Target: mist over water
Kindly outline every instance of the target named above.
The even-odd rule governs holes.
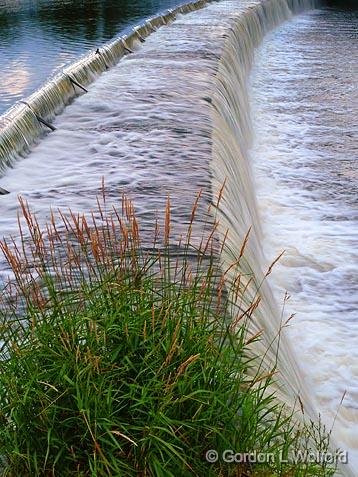
[[[343,395],[347,391],[336,425],[341,445],[350,451],[350,459],[358,469],[357,451],[358,435],[358,281],[357,277],[358,249],[358,210],[357,206],[358,176],[357,166],[358,98],[357,84],[358,72],[358,11],[325,8],[300,15],[267,36],[257,53],[251,77],[251,91],[255,137],[252,156],[258,201],[264,236],[263,243],[266,256],[271,258],[286,249],[285,255],[276,268],[272,282],[275,287],[277,299],[282,302],[286,289],[291,296],[286,308],[286,314],[297,313],[289,330],[292,343],[305,372],[307,381],[328,426],[331,426]]]
[[[179,4],[180,0],[88,0],[84,1],[70,0],[0,0],[0,60],[1,70],[0,93],[0,115],[18,100],[27,96],[40,86],[52,75],[91,49],[95,49],[125,29],[158,12]]]

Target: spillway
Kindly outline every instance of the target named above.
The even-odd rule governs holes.
[[[277,362],[280,373],[277,391],[282,399],[293,406],[300,399],[308,417],[315,419],[318,413],[314,399],[302,376],[302,372],[285,329],[281,332],[283,316],[269,282],[264,279],[267,269],[263,247],[264,239],[250,158],[253,138],[248,81],[255,50],[268,32],[301,11],[315,6],[315,2],[308,0],[224,0],[206,5],[202,1],[147,23],[127,39],[120,38],[77,63],[3,118],[0,136],[0,187],[11,192],[1,197],[0,235],[16,235],[17,194],[28,200],[41,223],[49,217],[49,207],[65,209],[70,207],[77,212],[86,212],[95,207],[103,176],[108,191],[107,206],[117,202],[123,192],[133,199],[142,231],[150,230],[158,210],[163,209],[168,192],[171,196],[174,232],[178,237],[190,219],[192,205],[199,190],[203,190],[204,199],[192,238],[199,244],[208,221],[207,206],[213,202],[225,181],[224,197],[217,213],[223,235],[229,229],[227,241],[229,252],[223,255],[222,267],[226,268],[238,254],[247,231],[251,229],[242,272],[249,282],[249,294],[261,294],[262,304],[249,324],[253,333],[263,329],[263,339],[257,343],[257,351],[265,354],[265,365],[269,370]],[[46,134],[49,128],[38,119],[51,123],[55,130]],[[342,470],[345,475],[354,475],[346,464]],[[4,263],[1,267],[2,277],[8,274]],[[81,86],[89,90],[85,95]]]
[[[351,464],[358,470],[357,450],[358,434],[357,353],[358,331],[357,325],[358,287],[356,268],[358,261],[357,248],[358,240],[356,146],[358,107],[356,81],[358,75],[357,44],[352,40],[358,28],[357,12],[324,8],[300,15],[268,35],[257,52],[251,78],[252,116],[255,134],[251,156],[255,188],[259,205],[259,213],[264,235],[263,248],[268,258],[285,249],[285,253],[272,274],[272,285],[275,289],[275,296],[283,298],[286,289],[291,297],[287,304],[287,313],[296,313],[293,326],[289,328],[289,338],[294,343],[300,343],[297,352],[305,374],[305,381],[312,389],[320,409],[324,410],[328,424],[332,425],[338,411],[338,417],[335,426],[341,445],[348,450]]]

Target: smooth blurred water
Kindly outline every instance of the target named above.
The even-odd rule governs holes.
[[[0,115],[18,100],[29,95],[46,81],[52,74],[91,49],[96,48],[125,29],[158,12],[182,3],[178,0],[0,0]]]
[[[284,311],[297,314],[289,327],[289,334],[306,376],[306,380],[327,424],[331,426],[339,410],[335,428],[341,447],[349,450],[349,461],[358,469],[358,282],[357,275],[358,253],[358,173],[357,169],[358,97],[358,11],[325,8],[300,15],[267,36],[257,54],[252,74],[253,121],[256,138],[252,152],[256,188],[264,234],[264,249],[269,261],[285,249],[285,253],[272,274],[272,283],[275,287],[277,299],[282,301],[286,290],[291,297]]]
[[[330,426],[343,394],[347,392],[339,417],[340,444],[357,456],[358,391],[357,346],[358,331],[357,308],[357,173],[356,169],[357,97],[357,16],[353,13],[319,10],[299,16],[269,35],[257,55],[252,78],[253,115],[256,138],[252,153],[256,188],[247,180],[248,187],[257,194],[263,223],[264,250],[271,261],[284,248],[287,252],[272,275],[278,299],[288,290],[291,296],[289,310],[298,314],[291,329],[291,338],[305,372],[309,387]],[[58,131],[47,136],[26,159],[17,162],[0,181],[0,185],[12,193],[1,198],[0,235],[16,233],[17,193],[28,200],[42,222],[48,218],[49,206],[88,211],[94,203],[103,175],[108,189],[115,200],[125,191],[133,198],[143,222],[153,224],[151,211],[163,208],[168,190],[176,207],[173,211],[180,225],[185,224],[185,211],[189,211],[197,189],[207,187],[210,152],[208,112],[209,79],[217,67],[211,62],[218,54],[216,42],[223,20],[220,3],[211,6],[215,11],[209,23],[209,10],[184,17],[169,28],[163,28],[149,38],[140,50],[103,75],[54,122]],[[128,25],[172,3],[157,0],[146,5],[109,2],[44,2],[26,3],[19,11],[6,9],[6,28],[1,28],[0,51],[8,63],[1,59],[0,99],[7,102],[5,108],[43,82],[51,72],[113,36]],[[238,186],[231,222],[237,226],[245,189]],[[249,119],[244,108],[227,110],[234,126]],[[229,156],[232,147],[224,147],[223,160],[240,162],[240,155]],[[224,136],[228,131],[224,121],[219,133]],[[271,323],[266,315],[265,328]]]

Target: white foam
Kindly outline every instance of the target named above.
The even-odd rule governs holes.
[[[298,313],[290,325],[289,335],[326,423],[330,427],[338,410],[339,416],[335,428],[340,445],[348,450],[353,467],[358,468],[358,299],[357,265],[358,223],[356,204],[357,176],[354,137],[358,132],[353,120],[358,114],[357,96],[353,86],[358,75],[357,64],[352,58],[357,50],[348,32],[357,28],[357,18],[322,10],[300,16],[267,37],[258,52],[252,76],[253,116],[256,134],[255,144],[252,152],[260,212],[263,226],[265,253],[269,260],[286,248],[286,253],[276,268],[271,281],[281,303],[286,289],[291,295],[286,311],[287,315],[293,312]],[[340,401],[346,390],[346,396],[339,410]]]

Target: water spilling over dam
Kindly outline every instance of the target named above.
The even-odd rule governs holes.
[[[69,69],[61,77],[14,110],[3,120],[0,167],[3,175],[0,186],[11,193],[1,197],[0,235],[16,234],[17,193],[26,198],[42,223],[49,217],[49,207],[66,209],[70,207],[78,213],[93,208],[103,176],[111,201],[116,202],[123,191],[134,199],[142,230],[151,227],[157,210],[163,208],[168,192],[172,199],[174,231],[178,236],[190,217],[191,206],[199,189],[203,189],[206,205],[211,204],[226,179],[224,197],[218,214],[223,234],[229,228],[227,241],[232,254],[228,254],[222,265],[226,268],[240,249],[244,235],[251,228],[244,269],[248,278],[255,277],[249,286],[253,295],[259,290],[262,297],[262,305],[252,322],[252,332],[264,329],[263,338],[257,348],[265,354],[269,370],[277,358],[275,342],[282,324],[281,307],[268,283],[260,283],[268,266],[263,249],[272,262],[279,250],[265,246],[267,223],[261,226],[262,201],[270,201],[268,188],[260,187],[258,200],[250,157],[257,158],[262,141],[272,134],[267,117],[262,125],[259,114],[254,115],[254,131],[252,127],[247,81],[254,57],[254,52],[267,32],[306,8],[315,6],[313,2],[296,0],[231,1],[213,3],[199,11],[177,16],[171,14],[157,22],[161,27],[157,32],[155,21],[146,25],[130,38],[117,40]],[[305,383],[292,346],[285,331],[280,338],[280,352],[278,358],[280,393],[283,399],[293,404],[299,397],[308,416],[314,417],[318,412],[312,392]],[[194,233],[194,240],[200,241],[208,217],[204,206],[199,213],[202,219]],[[38,122],[38,116],[49,122],[57,129],[44,137],[46,126]],[[254,132],[259,127],[266,133],[253,142]],[[259,95],[262,82],[253,86],[255,93]],[[275,214],[267,209],[267,222]],[[78,85],[90,90],[85,95]],[[2,264],[1,273],[6,276],[6,267]],[[271,102],[265,104],[270,115]],[[63,114],[55,117],[69,103]],[[260,73],[261,65],[259,60],[256,67]],[[278,234],[277,229],[272,228],[271,234]],[[279,248],[285,248],[286,244],[279,242]],[[351,475],[346,465],[346,475]]]
[[[356,269],[358,240],[356,146],[357,125],[354,119],[357,115],[358,100],[355,84],[358,73],[357,62],[357,45],[352,39],[358,27],[358,16],[355,12],[324,9],[297,16],[289,23],[267,36],[257,54],[252,77],[253,120],[256,137],[251,155],[254,167],[255,189],[257,194],[264,234],[264,250],[269,257],[285,249],[286,253],[273,272],[273,281],[277,288],[276,296],[283,296],[286,289],[291,294],[287,312],[297,313],[294,326],[290,328],[292,343],[302,343],[298,348],[299,358],[306,371],[306,383],[310,382],[319,403],[319,408],[325,409],[332,423],[345,391],[336,429],[340,434],[339,440],[347,449],[356,447],[358,441],[357,347],[358,332],[357,313],[358,286]],[[351,451],[351,461],[357,469],[356,451]],[[351,53],[342,56],[343,50]]]
[[[122,31],[124,33],[150,16],[168,8],[174,8],[180,3],[176,0],[91,0],[82,1],[72,0],[2,0],[0,4],[0,62],[2,69],[0,88],[0,114],[2,114],[18,100],[29,95],[51,77],[91,49],[95,49]]]

